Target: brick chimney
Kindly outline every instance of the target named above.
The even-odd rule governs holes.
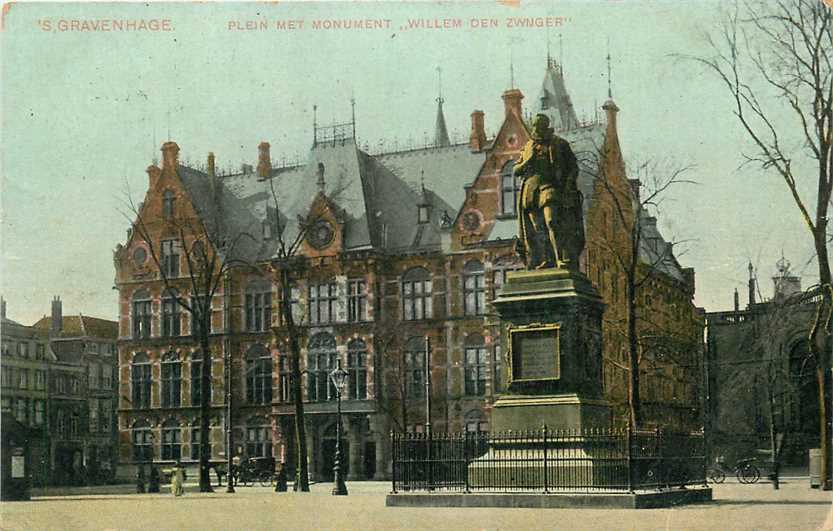
[[[509,89],[503,93],[502,98],[504,102],[505,114],[507,117],[513,113],[521,120],[523,116],[522,111],[522,101],[524,97],[522,93],[519,89]]]
[[[55,296],[52,301],[51,306],[51,313],[50,334],[57,335],[62,331],[62,303],[59,296]]]
[[[270,176],[272,167],[270,155],[270,143],[263,141],[258,146],[258,150],[259,154],[258,157],[257,174],[260,179],[265,179]]]
[[[1,296],[0,298],[0,317],[3,319],[7,318],[6,317],[6,301]]]
[[[161,169],[154,164],[149,165],[146,170],[148,174],[149,180],[149,188],[154,189],[161,175]]]
[[[163,160],[162,171],[175,171],[178,163],[179,146],[173,141],[168,141],[163,144],[161,150],[163,154]]]
[[[471,115],[470,149],[473,151],[480,151],[485,148],[486,139],[484,113],[482,110],[474,110]]]

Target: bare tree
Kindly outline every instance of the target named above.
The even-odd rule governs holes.
[[[125,202],[127,210],[124,214],[132,226],[132,237],[141,239],[147,247],[155,275],[163,287],[163,299],[171,301],[191,316],[191,336],[201,351],[200,388],[200,431],[199,488],[201,492],[211,492],[210,471],[210,417],[212,353],[210,347],[211,319],[211,302],[232,269],[240,267],[254,267],[237,252],[252,236],[246,232],[230,233],[219,214],[188,215],[186,208],[174,208],[172,203],[163,205],[162,217],[151,217],[146,212],[145,203],[135,204],[127,190]],[[180,264],[180,256],[184,257],[184,264]]]
[[[731,101],[734,115],[746,133],[752,147],[752,153],[744,155],[745,163],[759,164],[764,171],[773,171],[781,177],[813,242],[818,268],[821,297],[815,322],[809,334],[811,354],[817,359],[817,377],[819,382],[820,440],[823,455],[821,476],[824,490],[832,489],[830,434],[831,407],[830,354],[833,350],[833,291],[829,258],[829,212],[833,187],[832,158],[833,138],[833,13],[826,3],[816,0],[739,0],[726,15],[718,31],[707,36],[712,54],[700,57],[688,57],[703,66],[721,81]]]
[[[685,176],[691,166],[664,168],[658,163],[643,163],[637,172],[642,178],[628,182],[623,172],[614,170],[601,151],[590,155],[594,161],[586,167],[598,168],[596,179],[596,201],[607,203],[602,208],[611,215],[606,227],[596,235],[591,235],[588,246],[597,245],[606,256],[612,257],[613,266],[623,275],[625,308],[624,314],[611,316],[606,312],[606,323],[625,340],[627,355],[627,366],[621,367],[628,372],[628,396],[629,424],[633,430],[643,425],[640,396],[639,369],[644,346],[641,335],[661,334],[670,338],[680,331],[666,329],[668,325],[656,323],[650,327],[649,314],[640,303],[643,288],[660,273],[664,265],[670,263],[676,266],[673,249],[679,242],[647,242],[647,233],[651,210],[657,210],[669,189],[680,184],[693,184]],[[588,154],[583,153],[583,159],[587,159]]]

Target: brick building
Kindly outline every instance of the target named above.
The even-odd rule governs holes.
[[[117,359],[116,352],[117,322],[81,315],[63,315],[61,299],[56,297],[52,302],[51,315],[39,319],[32,327],[48,338],[54,358],[49,367],[49,400],[50,452],[53,484],[66,484],[101,483],[112,479],[116,469],[116,378]]]
[[[435,430],[488,430],[491,404],[504,383],[498,324],[489,303],[511,270],[522,267],[514,256],[516,183],[511,169],[529,135],[520,89],[503,93],[504,113],[498,134],[487,139],[484,113],[473,111],[469,143],[450,142],[439,97],[434,142],[428,147],[371,154],[356,143],[354,122],[325,128],[314,125],[314,139],[306,164],[274,167],[268,142],[258,145],[258,163],[234,173],[217,173],[213,153],[202,170],[179,164],[177,144],[165,142],[161,167],[150,165],[148,191],[138,213],[150,236],[150,245],[133,230],[115,252],[116,280],[120,295],[119,338],[119,433],[121,462],[197,460],[199,440],[199,355],[191,331],[190,315],[172,304],[155,264],[160,263],[176,288],[185,295],[188,288],[185,254],[196,242],[173,229],[172,218],[222,225],[233,235],[246,234],[234,256],[252,266],[233,269],[211,301],[211,460],[226,459],[225,432],[229,409],[237,454],[285,456],[290,467],[294,466],[292,421],[294,409],[289,397],[289,378],[275,254],[279,231],[286,243],[299,236],[298,265],[291,270],[291,306],[302,331],[301,357],[311,476],[318,479],[330,478],[335,437],[335,394],[327,376],[339,360],[351,374],[344,404],[348,478],[386,477],[390,472],[389,431],[425,428],[423,367],[426,342],[431,350],[432,424]],[[542,93],[530,111],[545,112],[576,152],[603,152],[627,183],[617,139],[615,103],[608,102],[606,122],[579,123],[565,88],[561,67],[548,60]],[[697,315],[691,302],[694,276],[670,258],[658,281],[671,290],[682,320],[697,334]],[[594,212],[597,168],[584,164],[580,175],[588,234],[604,229]],[[676,403],[650,409],[653,422],[676,421],[680,427],[699,426],[699,415],[692,419],[697,400],[685,395],[688,415],[678,415]],[[675,381],[680,390],[697,388],[691,373],[664,369],[647,370],[645,381]],[[616,407],[617,423],[624,417],[618,374],[606,369],[608,395]],[[605,286],[599,287],[610,309],[624,303]],[[595,276],[592,260],[584,260],[583,268],[594,281],[608,278]],[[310,211],[318,214],[307,231],[302,226]],[[656,309],[663,310],[671,298],[655,297]],[[605,358],[618,367],[617,357],[606,350]]]

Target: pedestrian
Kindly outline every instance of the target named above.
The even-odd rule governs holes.
[[[136,487],[137,493],[145,493],[145,477],[144,466],[140,464],[137,469],[136,482]]]
[[[159,469],[154,465],[152,464],[150,468],[150,472],[147,493],[160,493],[160,485],[161,481]]]
[[[184,471],[179,461],[178,460],[172,470],[171,481],[171,489],[173,494],[178,497],[182,495],[184,491]]]

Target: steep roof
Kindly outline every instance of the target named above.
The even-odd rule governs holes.
[[[63,316],[62,321],[62,329],[59,337],[66,338],[78,338],[83,337],[107,339],[117,339],[118,335],[118,322],[82,315],[83,314],[75,315]],[[47,334],[51,329],[52,317],[44,316],[33,325],[34,328]]]
[[[438,106],[435,124],[435,128],[434,145],[440,147],[448,147],[451,143],[449,137],[442,106],[444,101],[442,97],[437,98]]]
[[[656,218],[650,216],[648,212],[642,211],[640,226],[641,232],[639,254],[640,261],[681,282],[685,281],[682,269],[673,252],[672,244],[666,241],[657,227]]]
[[[537,112],[545,114],[550,118],[551,126],[557,131],[568,131],[577,128],[579,124],[571,99],[565,85],[562,66],[549,59],[541,89],[535,107]]]

